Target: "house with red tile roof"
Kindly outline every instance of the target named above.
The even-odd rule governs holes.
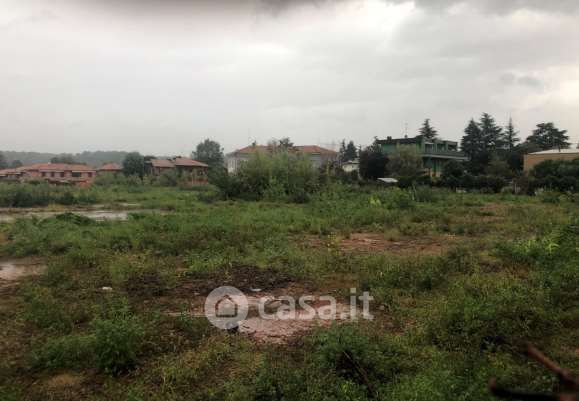
[[[121,173],[123,169],[121,165],[116,163],[106,163],[102,165],[102,166],[98,168],[97,173],[98,175],[105,174],[111,174],[115,175]]]
[[[177,157],[170,159],[153,159],[146,161],[146,168],[148,173],[157,176],[170,171],[176,171],[179,176],[185,176],[190,177],[191,184],[205,184],[208,182],[207,177],[209,167],[207,164],[188,158]]]
[[[96,170],[89,166],[78,164],[52,163],[40,163],[26,166],[15,169],[0,170],[0,180],[24,182],[35,181],[44,181],[55,184],[66,184],[78,186],[87,186],[91,185],[96,175]]]
[[[290,151],[306,155],[310,160],[314,168],[319,168],[328,163],[332,163],[336,161],[338,156],[338,153],[332,150],[315,145],[306,145],[302,146],[293,146]],[[242,163],[250,159],[257,152],[269,153],[273,152],[273,148],[269,146],[255,144],[239,149],[226,155],[226,164],[228,172],[233,173],[237,171]]]

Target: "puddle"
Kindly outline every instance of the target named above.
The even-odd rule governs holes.
[[[130,214],[141,213],[153,213],[164,214],[167,213],[159,210],[149,209],[136,210],[92,210],[88,211],[74,210],[66,210],[54,212],[33,211],[6,213],[0,213],[0,223],[13,223],[17,218],[35,217],[41,219],[45,219],[69,212],[81,216],[89,218],[96,221],[123,221],[128,219]]]
[[[47,266],[36,260],[22,260],[8,260],[0,261],[0,282],[5,281],[12,282],[28,276],[39,275],[46,269]]]

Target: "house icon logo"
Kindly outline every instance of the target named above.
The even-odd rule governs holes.
[[[237,288],[229,286],[223,286],[215,289],[210,293],[206,299],[204,309],[205,315],[210,322],[215,326],[221,329],[230,329],[237,326],[241,320],[247,319],[248,311],[248,301],[245,295]]]

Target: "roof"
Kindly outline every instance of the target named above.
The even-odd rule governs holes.
[[[184,166],[203,167],[210,167],[206,164],[189,158],[178,158],[180,157],[176,158],[173,161],[176,166]]]
[[[105,164],[104,164],[97,170],[102,171],[121,171],[122,169],[122,168],[119,164],[115,163],[107,163]]]
[[[438,143],[459,144],[455,141],[446,140],[438,138],[431,140],[423,138],[423,135],[418,135],[414,137],[395,138],[389,137],[386,139],[381,139],[376,141],[380,144],[414,144],[421,143],[423,140],[428,143]]]
[[[295,146],[294,148],[299,151],[304,153],[313,154],[337,155],[337,153],[338,152],[315,145],[307,145],[303,146]]]
[[[264,145],[252,145],[239,149],[232,153],[245,153],[245,154],[258,152],[259,151],[266,151],[270,148],[269,147]]]
[[[174,168],[174,164],[169,160],[165,159],[152,159],[148,162],[154,167],[159,168]]]
[[[165,159],[152,159],[149,161],[153,167],[158,168],[173,168],[177,166],[182,167],[210,167],[206,164],[189,158],[178,157],[171,160]]]
[[[293,150],[308,154],[316,154],[337,155],[338,152],[315,145],[305,145],[301,146],[292,146]],[[262,151],[268,151],[272,148],[266,145],[252,145],[236,150],[233,154],[241,153],[244,154],[248,154],[257,152]]]
[[[0,175],[3,176],[9,175],[20,174],[22,173],[22,168],[14,168],[12,169],[6,169],[0,170]]]
[[[25,171],[31,170],[46,171],[63,171],[86,172],[93,172],[96,170],[93,168],[85,165],[79,164],[52,163],[51,163],[39,163],[26,166],[20,168]]]
[[[551,150],[546,150],[537,152],[529,153],[531,155],[555,154],[579,154],[579,149],[549,149]]]

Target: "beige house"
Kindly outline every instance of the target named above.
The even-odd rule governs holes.
[[[314,168],[319,168],[327,163],[331,163],[337,161],[338,153],[332,150],[315,145],[306,145],[304,146],[292,146],[291,151],[304,154],[309,158]],[[255,153],[262,152],[267,153],[272,152],[272,148],[270,146],[262,145],[251,145],[235,151],[226,155],[226,166],[229,173],[233,173],[237,171],[242,163],[250,159]]]
[[[573,160],[579,157],[579,149],[552,149],[550,150],[541,151],[524,155],[524,171],[528,173],[538,164],[544,161],[549,160]]]

